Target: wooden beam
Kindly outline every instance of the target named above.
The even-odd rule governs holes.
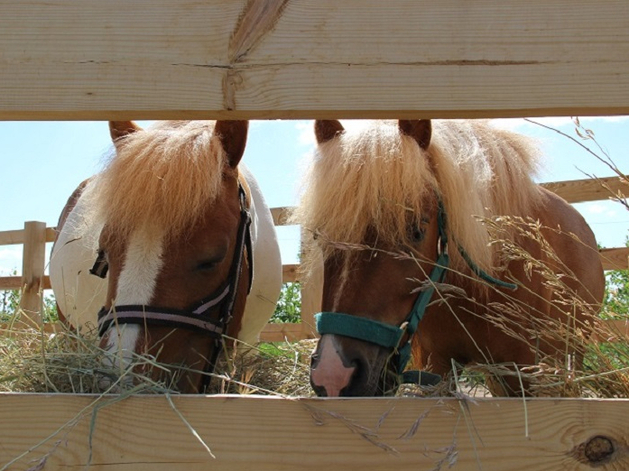
[[[274,323],[266,325],[260,335],[260,342],[296,342],[310,337],[303,336],[303,329],[301,323]]]
[[[275,226],[281,226],[288,225],[287,221],[291,211],[294,208],[290,207],[278,207],[274,208],[271,208],[271,212]]]
[[[0,232],[0,245],[12,245],[23,244],[25,239],[25,233],[23,228],[19,230],[14,230],[4,231]],[[54,242],[56,235],[56,228],[50,227],[46,229],[45,242]]]
[[[294,282],[299,281],[299,275],[300,275],[299,271],[300,265],[296,264],[286,264],[282,266],[283,276],[283,283]]]
[[[621,247],[619,248],[610,248],[602,249],[599,251],[604,270],[625,270],[629,269],[629,247]]]
[[[565,115],[629,114],[629,3],[624,1],[585,2],[534,0],[524,2],[444,0],[437,2],[356,0],[303,2],[272,0],[229,2],[222,0],[156,0],[149,2],[114,0],[99,2],[13,0],[4,3],[0,20],[0,119],[8,120],[254,118],[400,118],[404,117],[459,118]]]
[[[514,399],[394,398],[314,399],[289,399],[255,396],[173,396],[170,400],[162,395],[131,396],[127,398],[66,395],[2,394],[0,398],[0,415],[4,423],[0,430],[0,466],[15,460],[7,469],[20,471],[33,468],[39,463],[46,469],[90,469],[96,471],[198,471],[210,469],[224,471],[338,470],[445,469],[499,471],[560,470],[586,471],[605,463],[604,469],[629,469],[629,454],[626,450],[626,412],[629,400]],[[212,454],[193,436],[189,427],[206,443]]]
[[[0,278],[0,290],[19,290],[23,288],[23,280],[21,276],[4,276]],[[45,275],[42,279],[42,289],[51,289],[51,285],[49,276]]]
[[[614,196],[618,195],[619,192],[625,196],[629,195],[629,179],[622,179],[619,177],[604,177],[606,178],[575,180],[544,183],[540,185],[557,194],[570,203],[576,203],[603,200],[607,200]]]

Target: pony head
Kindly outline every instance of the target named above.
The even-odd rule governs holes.
[[[356,332],[375,323],[394,329],[404,328],[408,315],[414,308],[419,292],[425,289],[447,240],[456,241],[480,269],[491,272],[498,261],[487,230],[475,217],[501,211],[508,206],[510,210],[527,208],[539,197],[528,175],[536,165],[533,156],[508,161],[500,157],[507,152],[532,155],[529,144],[510,133],[498,134],[485,123],[413,121],[378,122],[358,132],[346,131],[338,121],[316,121],[315,128],[318,147],[295,218],[313,237],[310,259],[323,261],[322,315],[339,323],[351,317],[371,321],[337,326],[332,334],[324,332],[312,357],[311,382],[317,394],[331,396],[341,395],[358,396],[380,395],[393,391],[398,383],[399,373],[395,358],[399,348],[411,340],[402,332],[399,345],[364,340],[369,334]],[[452,248],[450,269],[462,271],[468,268],[462,256]],[[524,182],[517,193],[512,190],[521,178]]]
[[[95,178],[91,199],[94,209],[94,217],[102,226],[98,243],[99,257],[95,270],[99,272],[99,265],[108,267],[106,302],[100,314],[101,346],[108,352],[109,365],[124,371],[138,354],[150,354],[160,362],[174,366],[169,370],[157,369],[146,373],[170,383],[183,392],[199,392],[202,388],[202,372],[220,348],[221,334],[234,337],[238,331],[249,285],[249,264],[243,239],[248,190],[239,179],[238,165],[244,152],[248,127],[247,121],[189,122],[162,122],[144,131],[132,122],[110,122],[110,129],[116,153],[104,171]]]

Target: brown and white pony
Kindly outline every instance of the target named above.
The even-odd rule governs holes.
[[[323,261],[322,311],[318,324],[322,336],[312,357],[311,382],[318,395],[370,396],[393,391],[406,361],[396,364],[405,349],[411,351],[415,365],[440,375],[450,372],[453,364],[496,363],[522,367],[550,358],[563,367],[573,352],[560,335],[546,335],[546,329],[588,329],[583,313],[596,311],[603,297],[604,278],[594,236],[581,215],[564,200],[535,184],[531,178],[537,167],[537,151],[525,137],[493,128],[486,121],[423,121],[376,122],[359,132],[346,131],[339,121],[317,121],[315,127],[318,149],[294,218],[314,235],[310,258]],[[500,383],[492,382],[495,394],[521,394],[529,385],[513,372]],[[513,225],[497,229],[505,240],[493,243],[489,228],[500,226],[500,216]],[[537,226],[546,243],[528,231]],[[517,256],[519,247],[529,256]]]
[[[247,121],[188,122],[160,122],[145,130],[130,122],[111,122],[109,127],[116,151],[105,169],[79,186],[62,212],[50,263],[51,282],[62,317],[75,327],[99,325],[102,348],[108,352],[106,364],[123,374],[137,354],[154,355],[159,362],[180,367],[177,374],[168,373],[163,379],[171,382],[181,393],[202,391],[203,372],[215,359],[224,335],[252,345],[274,311],[281,285],[281,261],[271,214],[253,177],[240,162],[245,149],[248,127]]]

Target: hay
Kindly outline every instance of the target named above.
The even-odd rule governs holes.
[[[138,373],[138,369],[128,368],[122,376],[107,369],[102,362],[104,351],[98,348],[96,335],[93,331],[82,334],[66,330],[50,333],[32,327],[10,328],[0,329],[0,392],[12,392],[107,393],[129,391],[152,394],[178,393],[170,384],[152,380],[149,373],[153,368],[162,369],[171,368],[149,356],[136,356],[134,364],[147,366],[145,375]],[[581,369],[574,369],[567,357],[565,364],[558,364],[547,358],[541,358],[538,364],[514,371],[513,365],[479,364],[463,368],[453,364],[452,373],[436,386],[424,387],[413,385],[402,385],[395,395],[424,397],[457,396],[485,397],[490,395],[485,384],[485,376],[497,378],[517,374],[530,383],[534,395],[544,396],[617,398],[629,396],[629,344],[618,341],[620,334],[596,318],[596,336],[604,341],[593,342],[583,335],[583,331],[552,328],[546,329],[554,335],[562,335],[575,351],[583,353],[585,360]],[[316,339],[291,343],[262,344],[252,353],[244,354],[226,349],[219,360],[208,393],[213,394],[247,394],[278,395],[284,397],[310,397],[314,395],[309,382],[310,355],[316,344]],[[501,307],[495,306],[495,322],[501,322],[504,329],[510,328],[499,314]],[[103,388],[98,380],[104,376],[116,379]]]
[[[81,333],[57,326],[58,331],[50,333],[46,329],[30,326],[17,322],[10,322],[8,327],[0,329],[0,392],[32,392],[87,393],[100,394],[114,391],[119,392],[131,389],[143,393],[177,393],[173,386],[177,368],[160,362],[148,355],[136,355],[131,367],[123,372],[107,368],[107,362],[102,361],[106,352],[99,348],[96,332],[92,331]],[[213,374],[208,393],[214,394],[221,393],[277,395],[284,396],[312,396],[309,380],[309,356],[316,343],[312,339],[294,343],[263,344],[251,352],[251,348],[224,349]],[[150,373],[154,369],[175,371],[168,383],[152,380]],[[103,377],[114,379],[104,383],[100,381]],[[145,368],[132,368],[141,365]]]

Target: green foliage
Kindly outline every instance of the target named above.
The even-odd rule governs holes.
[[[9,318],[13,316],[17,313],[19,307],[20,299],[20,294],[18,290],[13,290],[11,291],[0,291],[0,319],[4,320]]]
[[[618,316],[629,317],[629,270],[614,270],[606,273],[606,284],[604,301],[602,313],[605,318],[613,315]],[[625,245],[629,248],[629,238],[627,238]]]
[[[12,290],[8,291],[0,291],[0,322],[7,322],[19,314],[19,310],[21,295],[20,290]],[[56,302],[53,295],[45,295],[43,301],[43,316],[44,322],[54,322],[59,321]]]
[[[301,322],[301,285],[297,282],[290,282],[283,285],[275,311],[270,321],[272,323],[282,323],[286,322],[293,323],[297,323]]]

